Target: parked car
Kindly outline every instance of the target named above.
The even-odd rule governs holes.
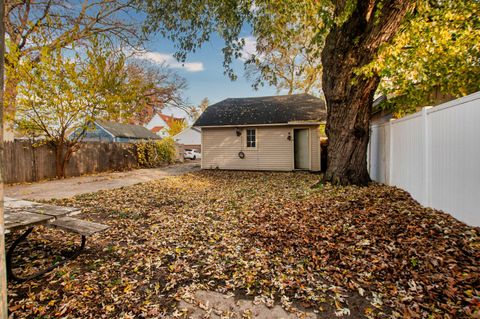
[[[184,155],[184,159],[190,159],[192,160],[201,159],[201,153],[196,150],[192,149],[185,149]]]

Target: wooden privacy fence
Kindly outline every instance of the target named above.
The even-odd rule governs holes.
[[[14,142],[6,142],[4,146],[4,155],[5,171],[4,177],[6,183],[29,182],[33,182],[56,177],[55,162],[55,153],[53,148],[48,145],[38,145],[29,141],[18,140]],[[69,177],[92,173],[127,170],[138,167],[134,144],[128,143],[86,142],[82,142],[78,151],[74,153],[66,167],[66,176]]]
[[[468,96],[431,108],[425,108],[420,112],[383,124],[371,126],[371,136],[368,155],[370,176],[374,181],[400,187],[407,191],[423,205],[443,210],[451,214],[458,219],[475,226],[480,226],[480,91]]]

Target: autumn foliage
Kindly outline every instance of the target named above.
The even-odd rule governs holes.
[[[446,213],[422,207],[405,192],[393,187],[374,185],[366,187],[335,187],[328,185],[311,187],[319,181],[315,174],[203,171],[196,173],[55,201],[59,205],[72,205],[84,208],[84,218],[110,225],[110,229],[92,240],[80,258],[38,280],[9,286],[9,306],[15,318],[57,316],[72,318],[129,318],[188,317],[176,304],[197,289],[230,293],[270,304],[277,303],[288,309],[293,306],[305,307],[318,313],[319,317],[328,318],[350,314],[352,318],[463,318],[479,316],[480,258],[479,229],[465,225]],[[20,249],[16,264],[40,266],[39,262],[31,264],[33,253],[42,251],[46,237],[53,240],[46,246],[52,248],[49,261],[71,244],[72,237],[47,228],[33,234],[27,245]]]
[[[157,167],[166,164],[175,162],[177,152],[174,140],[170,136],[159,141],[147,141],[136,143],[135,146],[136,153],[138,164],[139,162],[140,167]]]

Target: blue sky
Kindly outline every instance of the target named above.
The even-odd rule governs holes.
[[[147,52],[144,56],[150,60],[163,61],[170,65],[171,68],[188,80],[188,88],[185,92],[186,96],[192,104],[198,105],[203,98],[207,97],[211,104],[230,97],[246,97],[251,96],[276,95],[276,88],[266,86],[256,91],[251,87],[251,83],[244,77],[243,66],[243,62],[239,60],[235,61],[233,66],[238,76],[237,81],[231,81],[227,76],[223,74],[223,55],[221,50],[223,47],[223,40],[217,36],[213,36],[211,41],[203,45],[201,49],[194,53],[189,54],[186,62],[183,66],[170,56],[176,51],[173,42],[158,35],[152,35],[145,46]],[[185,116],[184,111],[167,109],[164,113]],[[246,33],[244,37],[250,39],[254,39]]]

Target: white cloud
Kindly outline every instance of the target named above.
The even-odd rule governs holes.
[[[249,59],[252,55],[257,54],[256,47],[257,43],[257,39],[253,36],[250,36],[242,38],[245,42],[245,44],[241,51],[242,56],[238,58],[244,62]]]
[[[153,63],[161,65],[165,65],[171,68],[179,69],[183,69],[189,72],[200,72],[204,70],[204,66],[202,62],[179,62],[174,58],[172,54],[157,52],[139,51],[135,53],[134,57],[138,59],[146,60]]]

